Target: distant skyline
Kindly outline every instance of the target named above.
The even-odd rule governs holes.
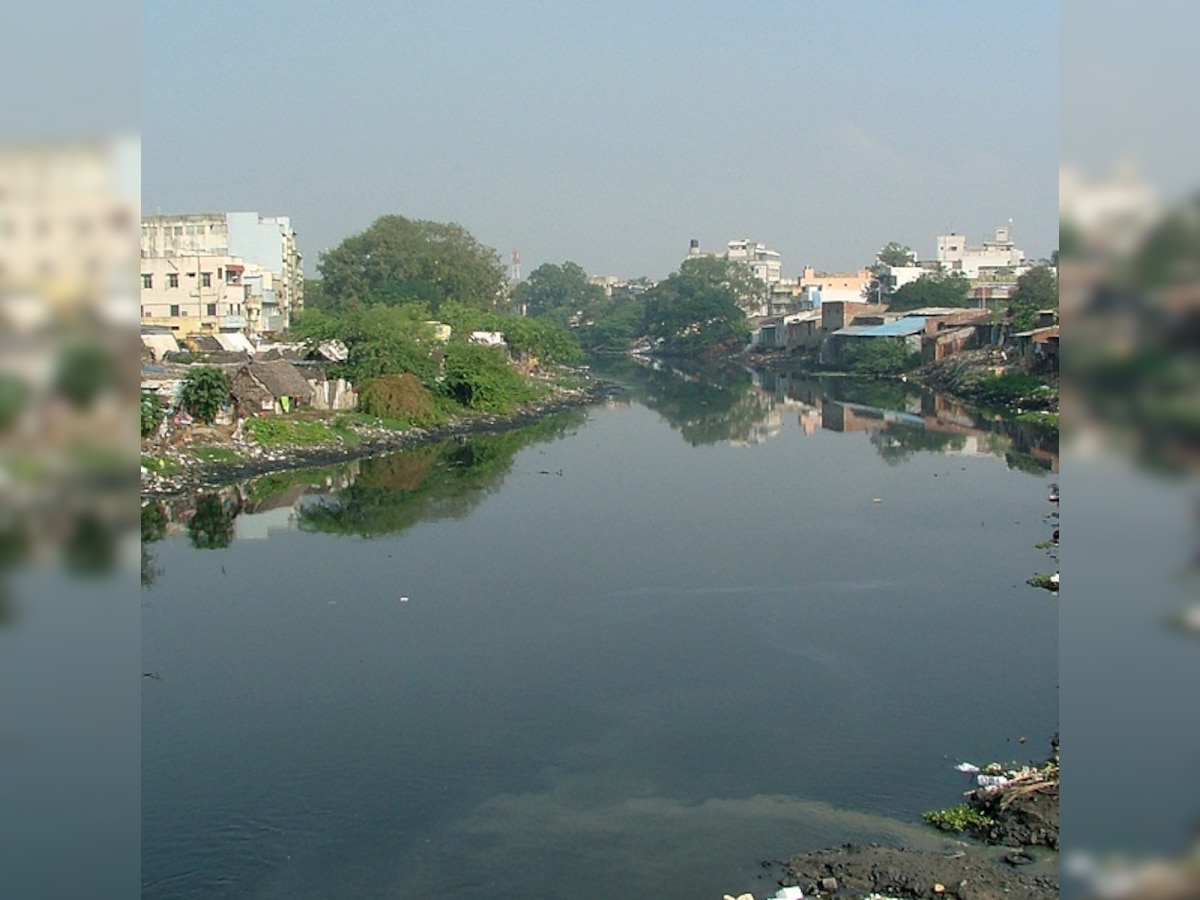
[[[291,217],[310,275],[321,253],[386,214],[459,223],[508,262],[519,249],[525,276],[543,262],[575,261],[591,274],[662,278],[679,267],[691,239],[714,252],[736,237],[757,240],[782,253],[784,276],[796,277],[805,265],[834,270],[859,268],[890,239],[910,245],[923,259],[933,256],[936,235],[954,230],[977,242],[1011,219],[1015,241],[1033,258],[1049,256],[1057,244],[1059,136],[1058,5],[1038,0],[1016,4],[760,2],[550,3],[214,2],[201,5],[147,4],[142,7],[142,204],[144,214],[244,210]]]

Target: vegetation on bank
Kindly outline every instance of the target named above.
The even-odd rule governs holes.
[[[994,820],[967,804],[963,803],[942,809],[924,812],[923,817],[926,822],[944,831],[959,833],[969,830],[986,828],[994,824]]]

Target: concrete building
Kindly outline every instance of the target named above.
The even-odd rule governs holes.
[[[85,311],[108,323],[127,326],[136,279],[131,250],[136,227],[136,166],[132,166],[134,185],[129,185],[130,147],[121,140],[11,144],[0,147],[0,299],[0,323],[11,335],[37,329],[50,320],[69,321]]]
[[[782,267],[781,254],[777,251],[768,249],[763,243],[743,239],[729,241],[725,256],[728,259],[741,262],[748,266],[755,276],[770,288],[782,281]]]
[[[862,303],[869,302],[864,296],[864,291],[872,280],[872,273],[868,270],[864,269],[854,273],[837,273],[819,272],[809,265],[803,269],[799,284],[803,305],[809,308],[819,308],[828,302]]]
[[[303,309],[303,278],[302,259],[289,218],[260,216],[256,211],[142,217],[141,246],[144,308],[149,303],[157,310],[160,299],[147,294],[153,287],[155,268],[168,275],[170,268],[150,261],[172,260],[181,272],[189,269],[180,259],[196,260],[190,271],[215,273],[219,267],[226,272],[231,261],[242,269],[238,283],[247,288],[244,298],[255,312],[254,316],[246,315],[242,328],[251,333],[286,331],[292,313]],[[150,287],[146,287],[147,275],[151,276]]]
[[[982,270],[1013,269],[1024,267],[1026,260],[1025,252],[1014,245],[1009,227],[1000,227],[995,230],[994,238],[976,246],[969,245],[963,235],[955,233],[937,236],[936,260],[944,271],[960,273],[970,279],[978,279]]]
[[[261,300],[252,296],[245,280],[245,266],[239,257],[198,253],[194,255],[144,258],[141,262],[141,304],[140,315],[143,326],[162,326],[178,337],[234,331],[256,334],[261,320]]]

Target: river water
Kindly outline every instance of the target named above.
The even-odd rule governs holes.
[[[774,889],[758,861],[854,839],[942,847],[920,813],[957,802],[970,785],[955,763],[1042,759],[1057,728],[1057,598],[1024,582],[1058,565],[1040,548],[1056,525],[1048,498],[1057,460],[1021,433],[899,384],[625,368],[617,374],[631,389],[622,399],[559,416],[529,430],[464,440],[312,473],[292,473],[153,508],[143,560],[143,896],[155,898],[463,897],[700,898]]]

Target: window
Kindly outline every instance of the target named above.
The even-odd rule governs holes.
[[[211,280],[212,272],[201,272],[201,287],[211,287]]]
[[[167,274],[167,288],[178,288],[179,284],[179,278],[178,273],[174,272]]]
[[[217,316],[217,303],[208,303],[207,306],[207,316]]]
[[[146,318],[150,317],[150,311],[145,307],[141,307],[141,317]]]
[[[153,275],[148,273],[143,273],[141,276],[142,289],[151,289],[153,285]]]
[[[180,317],[180,306],[177,304],[171,304],[169,311],[170,316],[175,317]]]

